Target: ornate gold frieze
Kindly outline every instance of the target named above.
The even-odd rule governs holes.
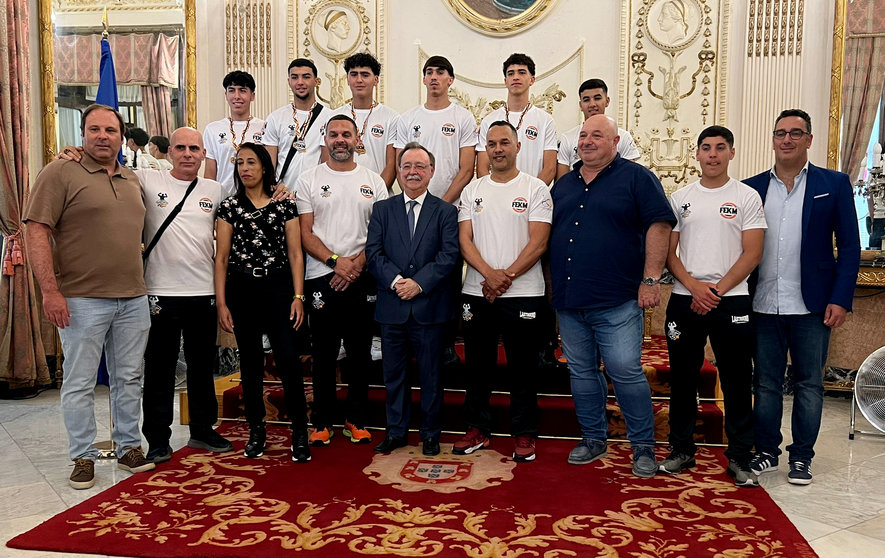
[[[486,5],[480,6],[475,3],[464,0],[445,0],[446,5],[458,20],[472,29],[486,35],[501,37],[519,33],[538,22],[545,15],[551,11],[552,6],[556,0],[539,0],[534,2],[527,8],[515,10],[511,13],[495,7]]]
[[[146,0],[128,1],[124,3],[93,0],[51,0],[51,8],[56,13],[95,12],[102,12],[105,8],[109,11],[141,11],[154,10],[181,9],[181,4],[180,0]]]
[[[479,97],[473,103],[469,93],[462,91],[453,86],[449,90],[449,98],[455,103],[465,108],[472,113],[478,126],[483,118],[504,105],[506,101],[498,99],[489,101],[486,97]],[[552,115],[556,103],[568,96],[560,88],[558,84],[552,83],[541,95],[530,95],[530,103]]]
[[[885,269],[881,270],[877,270],[873,268],[861,268],[858,273],[857,284],[858,286],[869,287],[885,287]]]

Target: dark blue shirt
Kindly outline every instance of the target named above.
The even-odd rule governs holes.
[[[645,261],[644,245],[646,231],[655,222],[677,223],[660,182],[652,172],[640,165],[617,156],[614,160],[589,183],[585,183],[580,171],[580,165],[557,181],[552,189],[554,210],[550,247],[550,266],[553,290],[552,306],[557,309],[580,309],[599,310],[614,307],[637,298]]]

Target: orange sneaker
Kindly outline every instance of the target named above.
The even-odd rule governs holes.
[[[360,443],[358,444],[369,443],[371,440],[371,435],[369,431],[364,428],[357,427],[351,423],[346,421],[342,432],[345,437],[349,438],[352,443]]]
[[[326,427],[321,429],[312,428],[308,429],[309,435],[309,444],[313,446],[325,446],[330,444],[330,440],[334,433],[332,429]]]

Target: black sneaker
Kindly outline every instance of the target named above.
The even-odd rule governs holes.
[[[733,460],[729,460],[727,471],[728,475],[733,478],[736,486],[743,487],[754,487],[759,486],[759,482],[758,477],[754,471],[752,471],[749,464],[743,464]]]
[[[297,431],[293,431],[292,436],[292,461],[301,463],[310,461],[311,459],[308,436],[306,429],[302,428]]]
[[[788,481],[790,484],[801,485],[806,485],[811,484],[813,478],[810,467],[811,467],[811,461],[799,460],[795,461],[790,461],[789,464],[790,470],[788,474]]]
[[[264,454],[266,441],[266,427],[264,423],[254,425],[250,425],[250,437],[245,447],[244,456],[248,458],[259,458]]]
[[[168,444],[164,446],[151,448],[146,455],[147,460],[157,464],[169,461],[171,459],[173,452],[172,448]]]
[[[214,430],[211,429],[203,433],[196,435],[192,434],[188,442],[188,447],[199,449],[203,449],[215,453],[224,453],[233,451],[233,444]]]
[[[666,459],[659,464],[658,471],[669,474],[677,474],[685,470],[697,466],[694,457],[683,453],[671,452],[667,459]]]

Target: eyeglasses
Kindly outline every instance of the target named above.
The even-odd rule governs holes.
[[[414,169],[415,170],[421,172],[427,170],[428,165],[422,164],[415,164],[407,163],[400,166],[401,170],[408,172]]]
[[[790,138],[794,140],[800,140],[805,134],[810,135],[810,133],[800,129],[792,129],[788,131],[781,129],[773,131],[773,137],[777,139],[783,139],[789,134]]]

